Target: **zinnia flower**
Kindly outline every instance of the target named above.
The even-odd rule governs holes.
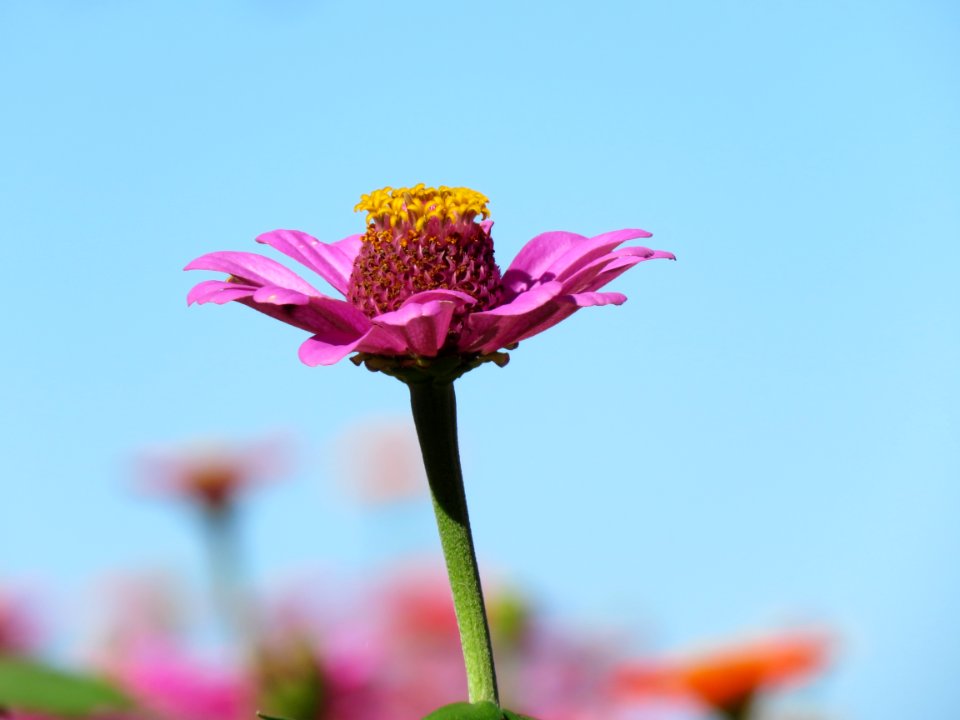
[[[344,299],[330,297],[278,262],[254,253],[224,251],[207,254],[189,263],[185,269],[224,271],[228,279],[202,281],[189,292],[187,304],[237,301],[313,334],[300,348],[300,359],[309,366],[333,364],[353,352],[372,369],[430,366],[432,358],[451,358],[452,378],[488,359],[503,365],[507,358],[502,352],[564,320],[582,307],[624,303],[625,295],[599,290],[632,266],[653,258],[675,258],[671,253],[636,246],[617,249],[624,241],[652,236],[642,229],[625,229],[588,237],[564,231],[546,232],[529,241],[502,275],[495,261],[486,196],[466,188],[426,188],[422,184],[411,188],[385,188],[364,196],[354,210],[367,211],[367,232],[328,244],[297,230],[278,230],[260,235],[257,239],[296,260],[327,281]]]
[[[253,717],[255,705],[251,680],[242,672],[200,663],[172,647],[159,645],[150,647],[143,647],[116,666],[114,675],[123,687],[151,717],[166,720],[236,720]]]
[[[144,489],[157,494],[188,499],[207,509],[219,510],[233,503],[239,495],[266,482],[280,473],[285,465],[286,449],[280,439],[266,439],[246,446],[232,445],[220,442],[197,444],[180,449],[145,454],[140,460]]]
[[[723,711],[740,707],[760,692],[806,678],[824,667],[827,661],[830,643],[826,635],[812,632],[787,634],[751,641],[684,659],[656,664],[635,663],[621,668],[616,678],[616,685],[624,695],[635,697],[674,697],[692,699],[711,708]]]

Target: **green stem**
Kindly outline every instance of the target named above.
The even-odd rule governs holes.
[[[724,720],[749,720],[753,714],[755,696],[751,693],[731,703],[725,707],[720,709],[719,713]]]
[[[236,511],[231,504],[205,508],[204,520],[206,526],[213,594],[216,609],[232,641],[239,643],[246,649],[251,639],[250,619],[242,579],[241,555],[239,545]]]
[[[487,701],[499,704],[491,641],[468,514],[458,447],[455,394],[452,382],[434,384],[428,382],[409,382],[412,409],[432,498],[455,607],[467,677],[470,703]]]

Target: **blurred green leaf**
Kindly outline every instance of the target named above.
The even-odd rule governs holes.
[[[261,693],[260,704],[279,714],[270,716],[262,715],[267,720],[282,720],[286,718],[314,718],[319,715],[323,706],[324,695],[322,686],[305,682],[299,682],[295,679],[288,682],[276,682],[268,690]]]
[[[502,720],[502,711],[492,702],[473,703],[461,702],[444,706],[427,715],[423,720]]]
[[[499,708],[491,702],[485,702],[473,704],[462,702],[444,706],[434,711],[422,720],[535,720],[530,717]]]
[[[507,710],[503,710],[503,717],[507,720],[536,720],[529,716],[523,715]]]
[[[309,648],[298,644],[287,647],[283,653],[263,650],[258,663],[258,683],[259,689],[257,704],[271,715],[261,715],[269,720],[278,720],[282,718],[316,718],[322,715],[326,696],[325,679]]]
[[[255,714],[262,720],[289,720],[286,718],[275,716],[269,715],[259,711]]]
[[[91,677],[59,671],[33,662],[11,658],[0,658],[0,706],[12,709],[60,716],[83,716],[132,708],[133,703],[121,691],[105,681]]]

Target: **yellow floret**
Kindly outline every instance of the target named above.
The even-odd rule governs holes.
[[[422,183],[410,188],[395,188],[388,187],[363,195],[354,210],[367,212],[367,223],[378,221],[390,226],[411,225],[419,232],[427,222],[431,218],[454,221],[464,219],[472,222],[478,215],[485,219],[489,216],[487,196],[465,187],[451,187],[427,188]]]

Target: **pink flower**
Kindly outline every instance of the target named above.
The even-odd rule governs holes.
[[[115,677],[132,697],[154,717],[173,720],[237,720],[254,716],[255,706],[253,683],[242,673],[199,663],[169,646],[160,644],[143,647],[123,660],[115,670]]]
[[[36,650],[39,639],[39,629],[37,619],[31,609],[30,601],[27,597],[11,594],[0,588],[0,655],[27,655]]]
[[[503,275],[494,261],[486,197],[466,188],[429,188],[419,185],[408,189],[385,188],[364,196],[355,209],[368,211],[366,232],[328,245],[299,230],[278,230],[258,236],[257,241],[271,246],[311,269],[346,298],[330,297],[281,264],[258,254],[226,251],[206,254],[184,268],[226,272],[228,279],[201,281],[188,294],[188,304],[237,301],[313,334],[300,348],[300,359],[309,366],[333,364],[353,352],[381,358],[414,359],[455,357],[466,370],[487,359],[503,364],[507,357],[498,353],[557,324],[583,307],[624,303],[625,295],[599,290],[635,264],[654,258],[675,258],[671,253],[634,246],[617,249],[624,241],[652,236],[642,229],[625,229],[588,237],[564,231],[546,232],[528,241]]]
[[[159,494],[189,499],[204,507],[218,509],[230,504],[241,494],[279,474],[284,469],[286,449],[280,439],[265,440],[242,447],[219,443],[199,444],[179,449],[145,454],[141,460],[141,468],[145,489]]]

